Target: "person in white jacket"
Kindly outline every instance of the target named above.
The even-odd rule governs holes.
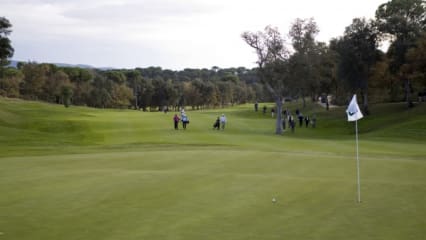
[[[224,114],[222,114],[220,118],[220,123],[222,130],[224,130],[227,120]]]

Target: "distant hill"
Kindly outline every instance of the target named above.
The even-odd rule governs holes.
[[[89,69],[96,68],[90,65],[80,64],[75,64],[59,63],[52,63],[55,65],[59,67],[72,67],[85,68]]]
[[[7,67],[12,67],[17,68],[17,64],[21,61],[17,61],[11,60],[8,66],[7,64]]]
[[[50,63],[48,64],[53,64],[59,67],[74,67],[88,69],[93,69],[110,70],[114,68],[108,67],[104,67],[98,68],[90,65],[84,64],[77,64],[59,63]],[[18,63],[20,62],[24,62],[26,61],[10,60],[10,64],[7,66],[17,68]]]

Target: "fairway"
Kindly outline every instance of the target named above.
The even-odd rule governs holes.
[[[187,130],[173,130],[173,112],[167,113],[69,107],[11,99],[0,98],[0,239],[38,240],[63,239],[183,239],[328,239],[423,239],[426,234],[426,104],[407,110],[403,104],[390,104],[372,107],[373,115],[360,120],[361,203],[357,203],[354,125],[346,121],[344,108],[334,109],[328,112],[314,104],[308,105],[304,112],[317,114],[318,120],[317,128],[297,127],[295,133],[287,132],[280,136],[274,135],[274,118],[254,111],[252,104],[219,109],[187,111],[190,121]],[[229,120],[224,131],[212,130],[213,121],[223,112]],[[393,114],[396,108],[401,114]],[[293,110],[298,105],[289,105]]]

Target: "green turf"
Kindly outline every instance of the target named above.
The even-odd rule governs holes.
[[[426,104],[407,110],[402,103],[371,106],[372,115],[360,120],[361,204],[356,203],[356,173],[354,124],[347,122],[343,107],[326,111],[310,103],[303,113],[317,113],[318,123],[316,129],[296,128],[295,134],[286,131],[281,137],[274,134],[274,119],[268,114],[254,113],[252,105],[236,106],[225,109],[189,111],[190,123],[186,131],[173,129],[172,113],[149,113],[127,110],[107,110],[73,107],[67,109],[62,106],[0,98],[0,239],[46,240],[55,239],[306,239],[423,239],[426,233]],[[224,132],[212,130],[213,121],[223,112],[227,115],[229,122]],[[292,110],[300,106],[296,103],[288,106]]]

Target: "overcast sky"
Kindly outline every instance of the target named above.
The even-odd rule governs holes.
[[[15,53],[13,59],[23,61],[87,64],[98,67],[132,68],[139,67],[158,66],[164,69],[180,70],[184,68],[210,68],[215,65],[222,68],[243,66],[250,68],[255,66],[256,56],[252,49],[241,39],[241,33],[245,31],[257,32],[268,25],[278,27],[281,33],[286,36],[293,21],[297,18],[314,18],[320,30],[316,40],[328,42],[331,38],[343,35],[345,27],[351,24],[353,18],[361,17],[372,18],[378,6],[388,0],[260,0],[256,1],[248,0],[0,0],[0,16],[6,17],[13,24],[11,38]]]

